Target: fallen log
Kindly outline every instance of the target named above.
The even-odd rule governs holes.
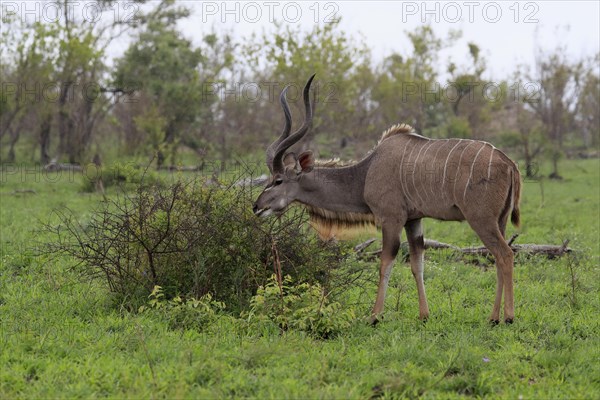
[[[166,165],[158,168],[158,170],[173,172],[197,172],[202,171],[203,167],[202,165],[194,166],[188,166],[170,165]]]
[[[260,176],[255,178],[250,177],[238,180],[239,181],[235,182],[235,186],[260,186],[264,185],[267,181],[268,179],[267,175],[264,174]]]
[[[514,244],[515,239],[519,236],[516,234],[509,239],[508,243],[514,253],[519,253],[531,255],[544,255],[551,259],[563,256],[574,251],[568,247],[569,239],[565,240],[561,245],[533,244]],[[424,239],[425,249],[443,250],[446,249],[461,255],[470,256],[474,255],[477,256],[492,257],[492,255],[485,246],[461,248],[457,246],[430,239]],[[355,252],[359,254],[363,252],[366,247],[373,243],[376,239],[371,239],[354,247]],[[363,254],[368,257],[376,257],[380,255],[381,249]],[[401,247],[404,254],[408,253],[408,246],[405,241]]]
[[[64,171],[77,172],[81,172],[83,171],[83,167],[81,165],[77,164],[60,163],[54,162],[50,162],[52,163],[47,164],[43,167],[44,171],[51,172],[59,172]]]
[[[363,251],[369,246],[376,241],[375,237],[364,242],[359,244],[354,247],[354,251],[357,253],[361,253]]]

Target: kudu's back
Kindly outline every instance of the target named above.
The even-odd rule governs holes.
[[[408,220],[425,217],[455,221],[494,217],[504,230],[508,213],[512,210],[512,223],[519,225],[520,175],[516,164],[503,153],[487,142],[463,139],[429,139],[416,134],[405,125],[400,125],[385,132],[377,148],[366,179],[365,198],[368,203],[386,204],[390,209],[402,209],[406,211]]]

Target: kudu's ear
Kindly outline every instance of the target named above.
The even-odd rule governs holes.
[[[297,164],[297,159],[295,153],[291,152],[289,152],[284,156],[283,161],[284,169],[287,170],[290,168],[296,168]]]
[[[307,173],[312,171],[314,167],[314,158],[312,152],[313,151],[306,151],[302,153],[299,155],[298,160],[302,172]]]

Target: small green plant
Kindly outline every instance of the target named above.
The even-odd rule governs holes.
[[[292,278],[288,275],[280,283],[274,274],[265,286],[259,287],[256,295],[252,298],[250,312],[242,314],[250,323],[273,322],[282,330],[296,329],[307,332],[315,337],[324,338],[330,338],[349,327],[355,319],[355,314],[353,308],[343,308],[339,302],[330,302],[327,295],[318,283],[314,284],[304,283],[294,285]]]
[[[145,167],[128,163],[115,163],[110,166],[106,166],[93,168],[88,168],[84,174],[81,185],[81,191],[90,193],[96,191],[98,181],[101,180],[102,184],[105,189],[114,186],[119,186],[123,188],[135,189],[138,186],[157,186],[164,187],[166,184],[161,178],[158,172]]]
[[[156,285],[149,296],[148,305],[144,305],[139,308],[139,313],[148,312],[152,310],[160,313],[168,321],[170,329],[194,329],[201,330],[213,322],[218,318],[220,312],[224,310],[225,303],[213,300],[212,295],[208,293],[198,299],[193,298],[184,300],[179,295],[169,300],[165,298],[162,287]]]

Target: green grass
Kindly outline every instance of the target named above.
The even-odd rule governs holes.
[[[398,261],[391,281],[384,322],[372,329],[360,317],[345,333],[328,340],[319,340],[301,332],[252,331],[235,316],[224,315],[204,330],[170,330],[168,322],[151,313],[131,313],[119,308],[101,281],[83,281],[68,268],[69,260],[36,256],[36,246],[46,238],[39,231],[39,221],[52,220],[51,210],[67,205],[85,220],[102,196],[81,192],[80,176],[63,176],[53,182],[42,174],[2,175],[0,182],[0,214],[1,242],[0,267],[0,398],[132,397],[139,398],[171,397],[342,398],[396,397],[456,398],[460,397],[539,398],[600,398],[600,252],[599,248],[600,160],[583,160],[562,162],[564,181],[525,182],[522,200],[522,226],[518,243],[559,243],[568,238],[576,256],[552,261],[542,257],[517,256],[515,271],[516,323],[490,327],[487,322],[494,295],[495,270],[457,261],[447,253],[428,252],[425,273],[431,318],[425,325],[419,322],[416,290],[409,266]],[[461,245],[479,244],[475,236],[466,224],[425,221],[426,237]],[[367,316],[376,291],[375,284],[350,290],[343,299],[361,316]],[[373,262],[369,272],[374,277],[378,268]],[[15,192],[31,188],[35,193]]]

